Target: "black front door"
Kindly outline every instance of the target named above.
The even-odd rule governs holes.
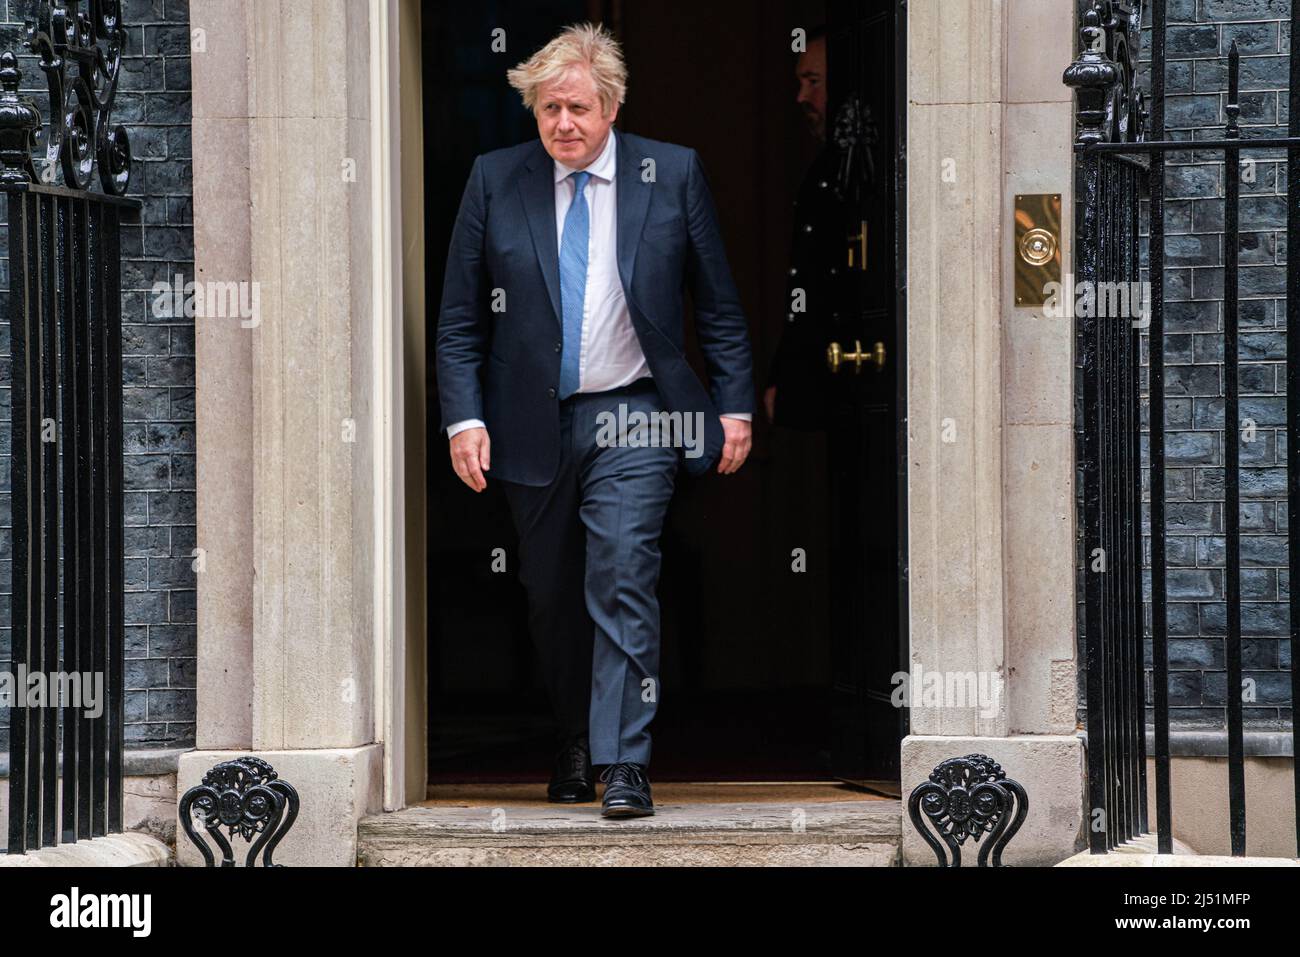
[[[832,371],[828,438],[831,532],[832,774],[843,780],[888,788],[899,779],[900,743],[906,728],[906,711],[893,702],[894,675],[903,670],[906,657],[902,492],[905,488],[903,361],[904,271],[904,133],[905,19],[899,0],[833,0],[828,6],[829,139],[839,158],[837,184],[843,203],[843,281],[837,285],[826,358]]]

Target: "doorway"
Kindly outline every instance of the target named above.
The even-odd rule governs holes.
[[[505,72],[571,22],[602,21],[622,41],[631,76],[618,128],[697,149],[709,177],[733,273],[750,325],[756,384],[761,392],[787,317],[789,259],[799,187],[821,149],[797,107],[792,29],[828,26],[832,118],[852,100],[873,118],[872,177],[845,208],[844,256],[859,272],[827,333],[850,357],[832,378],[824,428],[808,431],[770,426],[758,405],[751,457],[738,475],[691,478],[682,469],[663,536],[661,698],[654,726],[654,781],[847,781],[888,791],[897,787],[899,749],[907,714],[892,706],[890,678],[906,659],[901,417],[905,416],[901,270],[903,207],[901,84],[904,29],[894,1],[777,0],[655,4],[548,0],[427,6],[422,13],[429,323],[436,323],[446,249],[468,171],[476,154],[535,138],[536,126],[505,81]],[[430,783],[545,781],[552,756],[551,724],[528,633],[526,597],[513,572],[517,540],[499,484],[478,496],[460,483],[449,466],[438,412],[432,327],[428,334],[428,738]],[[702,379],[705,368],[687,319],[688,353]],[[885,357],[880,369],[851,357],[873,355],[878,341]],[[491,49],[496,29],[504,30],[505,52]]]

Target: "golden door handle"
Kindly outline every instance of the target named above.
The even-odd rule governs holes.
[[[855,375],[860,373],[864,362],[872,363],[877,373],[883,371],[886,360],[886,350],[883,342],[878,341],[870,351],[864,352],[860,340],[854,340],[855,351],[846,353],[838,342],[832,342],[827,348],[827,363],[831,374],[838,373],[842,364],[853,363]]]

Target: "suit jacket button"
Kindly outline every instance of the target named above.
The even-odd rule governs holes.
[[[554,351],[558,353],[562,351],[562,343],[556,342],[554,345]]]
[[[557,393],[555,388],[548,388],[548,398],[556,398]]]

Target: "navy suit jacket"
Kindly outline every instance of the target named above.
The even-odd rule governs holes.
[[[534,487],[549,484],[557,473],[560,453],[559,390],[562,335],[553,161],[540,140],[483,154],[473,164],[450,242],[436,341],[436,359],[443,428],[472,417],[485,421],[491,442],[491,476]],[[681,456],[689,473],[703,474],[718,460],[725,440],[718,414],[755,411],[749,332],[727,261],[715,207],[696,151],[624,133],[617,128],[617,268],[635,332],[666,410],[703,415],[704,451],[699,457]],[[707,391],[684,356],[684,290],[692,292],[698,341],[707,364],[709,383]],[[504,310],[492,310],[496,289],[504,292]]]

